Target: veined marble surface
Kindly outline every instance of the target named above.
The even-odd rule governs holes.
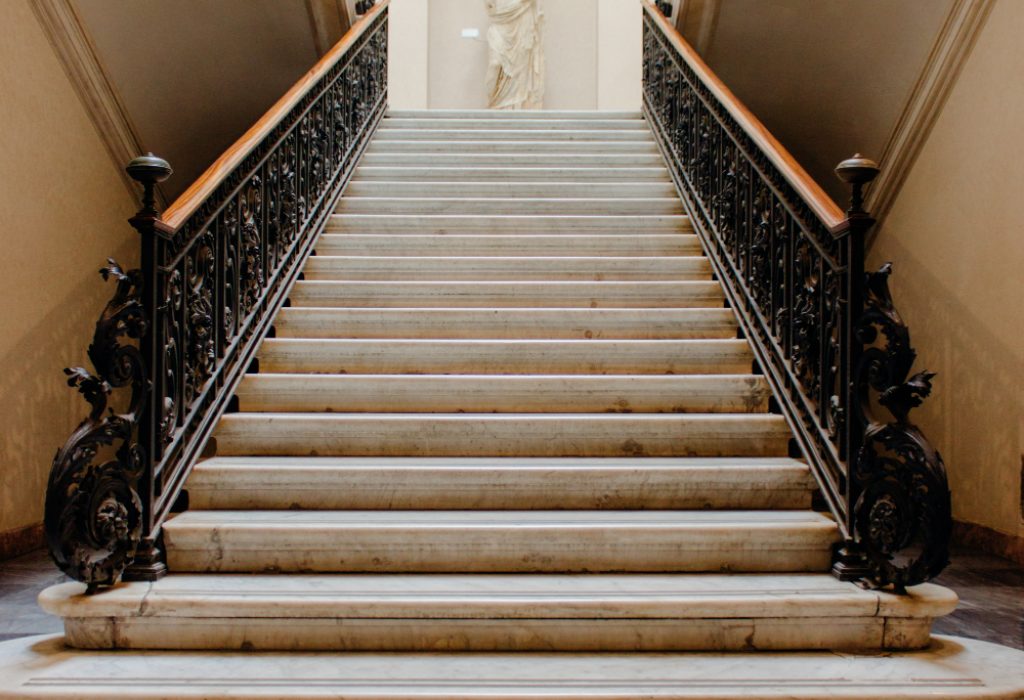
[[[303,699],[341,697],[351,700],[457,699],[462,700],[525,700],[536,698],[566,700],[687,699],[736,698],[768,700],[826,698],[905,700],[920,698],[1024,698],[1024,652],[986,643],[950,637],[937,637],[929,650],[894,654],[862,655],[827,652],[728,654],[411,654],[143,652],[83,652],[66,649],[60,637],[33,637],[0,643],[0,698],[104,698],[166,698]]]

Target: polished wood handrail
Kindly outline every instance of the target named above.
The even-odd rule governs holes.
[[[658,9],[652,0],[640,0],[646,12],[655,21],[689,67],[712,93],[775,166],[821,221],[831,229],[838,227],[846,218],[845,213],[762,123],[731,91],[703,60],[686,40]]]
[[[347,51],[363,34],[381,12],[390,4],[390,0],[378,0],[377,4],[350,27],[344,36],[302,77],[246,132],[215,161],[206,170],[193,184],[168,207],[161,217],[164,230],[177,230],[213,193],[226,176],[231,173],[334,64],[344,56]]]

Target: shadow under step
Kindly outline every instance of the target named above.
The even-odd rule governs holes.
[[[714,308],[723,306],[725,297],[720,283],[709,281],[533,281],[484,282],[478,281],[318,281],[298,281],[289,292],[290,303],[296,307],[350,307],[403,308],[474,307],[541,308]]]
[[[615,182],[655,182],[671,184],[670,176],[663,163],[634,167],[619,167],[612,169],[605,169],[589,167],[573,167],[564,163],[545,166],[502,167],[498,165],[453,165],[441,166],[421,163],[417,165],[395,166],[376,166],[361,164],[356,169],[353,177],[358,180],[367,181],[376,180],[395,181],[492,182],[504,183],[517,182],[536,182],[551,183],[587,181],[600,183]]]
[[[506,375],[465,375],[304,374],[263,372],[245,376],[236,393],[241,413],[256,412],[501,413],[767,413],[770,390],[765,378],[754,375]]]
[[[927,647],[932,619],[953,611],[957,598],[950,590],[930,584],[914,587],[907,596],[865,590],[825,575],[210,575],[173,574],[155,583],[129,583],[102,595],[86,596],[80,583],[59,584],[44,591],[39,600],[47,611],[63,617],[69,644],[80,649],[158,649],[408,651],[609,651],[620,652],[856,649],[860,651]]]
[[[409,214],[432,215],[484,215],[489,216],[512,215],[603,215],[616,216],[681,215],[685,213],[682,203],[677,197],[643,198],[559,198],[543,197],[539,198],[505,197],[484,198],[384,197],[364,197],[346,196],[339,200],[335,210],[336,214],[367,214],[390,215]]]
[[[747,341],[736,339],[644,340],[551,340],[453,339],[449,340],[407,339],[326,339],[277,337],[264,340],[258,352],[260,371],[273,373],[382,374],[488,374],[496,375],[545,374],[641,375],[728,374],[750,373],[754,355]]]
[[[278,337],[305,338],[346,338],[519,339],[735,339],[738,327],[733,310],[723,308],[588,309],[506,308],[281,308],[273,323]]]
[[[466,257],[464,252],[459,256],[438,256],[422,257],[400,256],[386,257],[317,255],[308,259],[303,269],[306,281],[428,281],[433,280],[495,282],[537,281],[710,281],[712,269],[705,257],[543,257],[538,255],[515,257]]]
[[[361,256],[478,256],[511,257],[520,256],[525,252],[538,256],[576,257],[580,256],[629,257],[641,257],[702,256],[702,250],[696,235],[680,233],[662,234],[606,235],[577,235],[567,234],[545,235],[446,235],[325,233],[316,243],[317,257],[338,255]]]
[[[608,234],[618,235],[652,233],[693,233],[689,217],[684,215],[498,215],[360,214],[333,214],[328,219],[326,233],[339,233],[440,234],[457,233],[481,235],[490,233],[523,235],[564,233],[593,235]]]
[[[783,416],[767,414],[435,414],[359,413],[343,414],[303,413],[235,413],[222,416],[214,435],[218,456],[258,455],[311,456],[572,457],[787,456],[791,433]]]
[[[190,507],[197,510],[272,509],[458,510],[605,509],[808,509],[816,485],[806,464],[789,458],[612,458],[596,459],[550,458],[415,458],[243,457],[213,457],[196,464],[187,483]]]
[[[811,511],[766,510],[710,511],[674,510],[447,511],[375,510],[204,511],[191,509],[170,519],[162,526],[168,566],[172,572],[374,572],[382,573],[529,572],[829,572],[832,546],[839,540],[838,526],[828,517]]]

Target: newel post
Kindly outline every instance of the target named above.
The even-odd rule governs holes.
[[[158,261],[161,236],[158,231],[159,213],[156,207],[155,186],[169,177],[174,172],[167,161],[149,153],[132,160],[126,167],[126,172],[143,187],[140,210],[128,220],[141,236],[140,266],[143,278],[142,298],[146,315],[149,320],[148,330],[140,341],[140,346],[152,385],[139,425],[139,443],[144,452],[144,467],[139,484],[139,493],[143,507],[143,534],[135,558],[125,571],[122,578],[127,581],[154,581],[166,575],[167,568],[156,540],[153,506],[155,499],[154,468],[158,462],[162,446],[159,441],[159,382],[164,373],[162,365],[163,355],[158,346],[157,339],[161,325],[160,317]]]
[[[855,539],[854,511],[859,494],[854,473],[858,454],[866,427],[860,409],[860,393],[855,385],[856,370],[860,363],[863,352],[863,344],[859,338],[858,329],[865,307],[864,289],[865,281],[865,235],[876,222],[863,207],[863,189],[879,174],[879,166],[872,160],[857,154],[843,161],[835,168],[836,175],[851,187],[851,194],[845,220],[831,231],[839,241],[847,272],[846,276],[844,321],[841,341],[846,349],[845,361],[840,369],[843,412],[845,423],[840,445],[840,456],[847,464],[847,472],[843,486],[847,514],[846,531]],[[858,580],[868,576],[870,571],[864,558],[857,549],[855,541],[847,541],[837,550],[832,572],[842,580]]]

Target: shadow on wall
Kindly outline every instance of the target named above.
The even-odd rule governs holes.
[[[116,288],[113,282],[104,283],[99,274],[87,275],[84,281],[51,306],[51,310],[31,327],[22,329],[20,340],[0,359],[0,396],[5,397],[0,420],[5,427],[0,445],[0,532],[10,531],[40,522],[51,459],[73,429],[88,413],[88,405],[77,391],[67,386],[63,367],[83,366],[92,369],[86,354],[98,316]],[[126,223],[124,227],[124,243],[111,255],[124,265],[133,267],[138,265],[138,240]],[[104,260],[96,259],[95,270],[99,270]]]
[[[891,282],[895,303],[909,325],[912,342],[919,354],[914,372],[924,369],[937,372],[933,394],[912,416],[942,453],[948,470],[955,519],[1006,531],[997,524],[1021,521],[1020,505],[1021,475],[1006,465],[1015,465],[1024,441],[1024,363],[1015,358],[1015,351],[993,335],[947,284],[930,273],[911,249],[904,247],[896,235],[881,230],[878,247],[886,251],[870,253],[871,270],[888,260],[897,260]],[[993,502],[989,495],[997,493],[1016,495]]]

